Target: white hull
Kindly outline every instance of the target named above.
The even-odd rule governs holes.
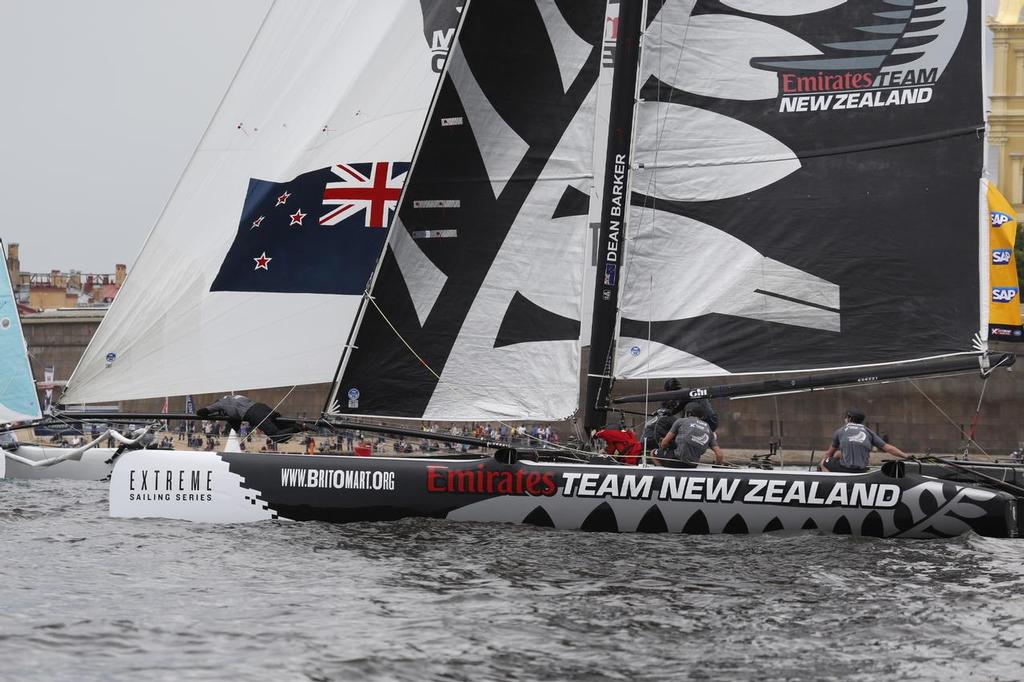
[[[4,456],[5,463],[0,464],[0,477],[11,479],[45,479],[102,480],[108,477],[112,470],[112,465],[105,462],[115,453],[115,448],[94,448],[85,452],[79,461],[67,461],[48,466],[32,467]],[[55,457],[66,451],[59,448],[47,448],[36,446],[21,445],[14,452],[17,456],[35,461],[39,461]]]

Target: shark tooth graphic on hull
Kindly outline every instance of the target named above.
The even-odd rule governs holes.
[[[609,504],[605,502],[593,509],[581,525],[580,529],[585,531],[600,532],[618,532],[619,528],[615,513]]]
[[[881,515],[876,511],[871,511],[865,518],[861,525],[860,535],[870,537],[884,537],[885,533],[884,526]]]
[[[668,528],[664,516],[657,505],[652,505],[641,520],[636,529],[636,532],[649,533],[656,533],[667,532]]]
[[[553,522],[549,514],[545,511],[543,507],[538,505],[523,520],[524,524],[550,528],[554,526]]]
[[[729,521],[723,529],[722,532],[726,534],[749,534],[748,524],[740,514],[735,514]]]
[[[702,511],[698,510],[692,514],[683,527],[682,533],[687,534],[709,534],[710,530],[707,518]]]

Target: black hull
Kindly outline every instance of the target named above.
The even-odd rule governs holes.
[[[620,532],[728,533],[738,534],[805,530],[878,537],[947,538],[969,532],[995,537],[1013,537],[1017,534],[1016,499],[1010,494],[903,472],[900,468],[855,475],[740,469],[675,469],[518,461],[506,465],[492,458],[442,459],[147,451],[128,452],[117,463],[111,481],[111,515],[123,517],[165,517],[198,521],[237,522],[276,518],[338,522],[391,521],[412,516],[464,521],[520,523],[563,529]]]

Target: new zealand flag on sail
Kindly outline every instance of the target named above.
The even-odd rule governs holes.
[[[337,165],[303,174],[288,182],[279,183],[250,179],[236,236],[211,287],[211,291],[344,294],[357,295],[363,293],[386,239],[387,228],[395,211],[408,168],[409,162],[375,162]]]

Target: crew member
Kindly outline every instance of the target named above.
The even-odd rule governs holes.
[[[715,463],[720,465],[724,463],[724,454],[718,444],[716,434],[705,421],[696,415],[702,410],[696,402],[686,403],[684,410],[684,417],[676,420],[669,431],[660,441],[662,464],[669,466],[677,466],[692,468],[697,466],[703,454],[710,448],[715,454]]]
[[[683,412],[684,407],[690,407],[693,411],[693,416],[705,422],[710,428],[712,432],[716,431],[719,424],[719,418],[710,401],[705,398],[684,404],[680,398],[664,401],[651,419],[646,422],[643,437],[648,450],[656,449],[677,420],[677,415]],[[670,378],[664,382],[664,391],[677,391],[683,389],[678,379]]]
[[[643,434],[644,447],[649,451],[657,449],[660,442],[669,431],[676,420],[676,415],[682,411],[683,403],[678,399],[671,399],[663,402],[655,412],[652,418],[645,423]],[[681,390],[681,383],[676,379],[672,378],[665,381],[664,386],[665,391]]]
[[[719,424],[719,418],[712,405],[710,400],[706,398],[702,398],[689,403],[693,408],[695,416],[703,421],[708,425],[712,432],[716,432]]]
[[[641,451],[641,445],[633,432],[628,430],[603,429],[594,433],[594,437],[604,440],[606,447],[605,451],[607,454],[620,457],[619,462],[628,465],[636,465]]]
[[[845,425],[835,431],[831,444],[817,468],[822,471],[844,473],[861,473],[867,470],[871,449],[876,447],[885,452],[900,457],[908,456],[894,446],[887,443],[870,429],[863,425],[866,415],[862,410],[850,409],[845,414]],[[832,458],[838,451],[841,456]]]
[[[204,418],[220,416],[237,432],[241,433],[242,422],[246,421],[254,428],[258,428],[276,443],[287,442],[296,431],[294,426],[287,427],[280,425],[276,420],[282,416],[266,404],[254,401],[242,395],[227,395],[209,405],[196,411],[197,416]]]

